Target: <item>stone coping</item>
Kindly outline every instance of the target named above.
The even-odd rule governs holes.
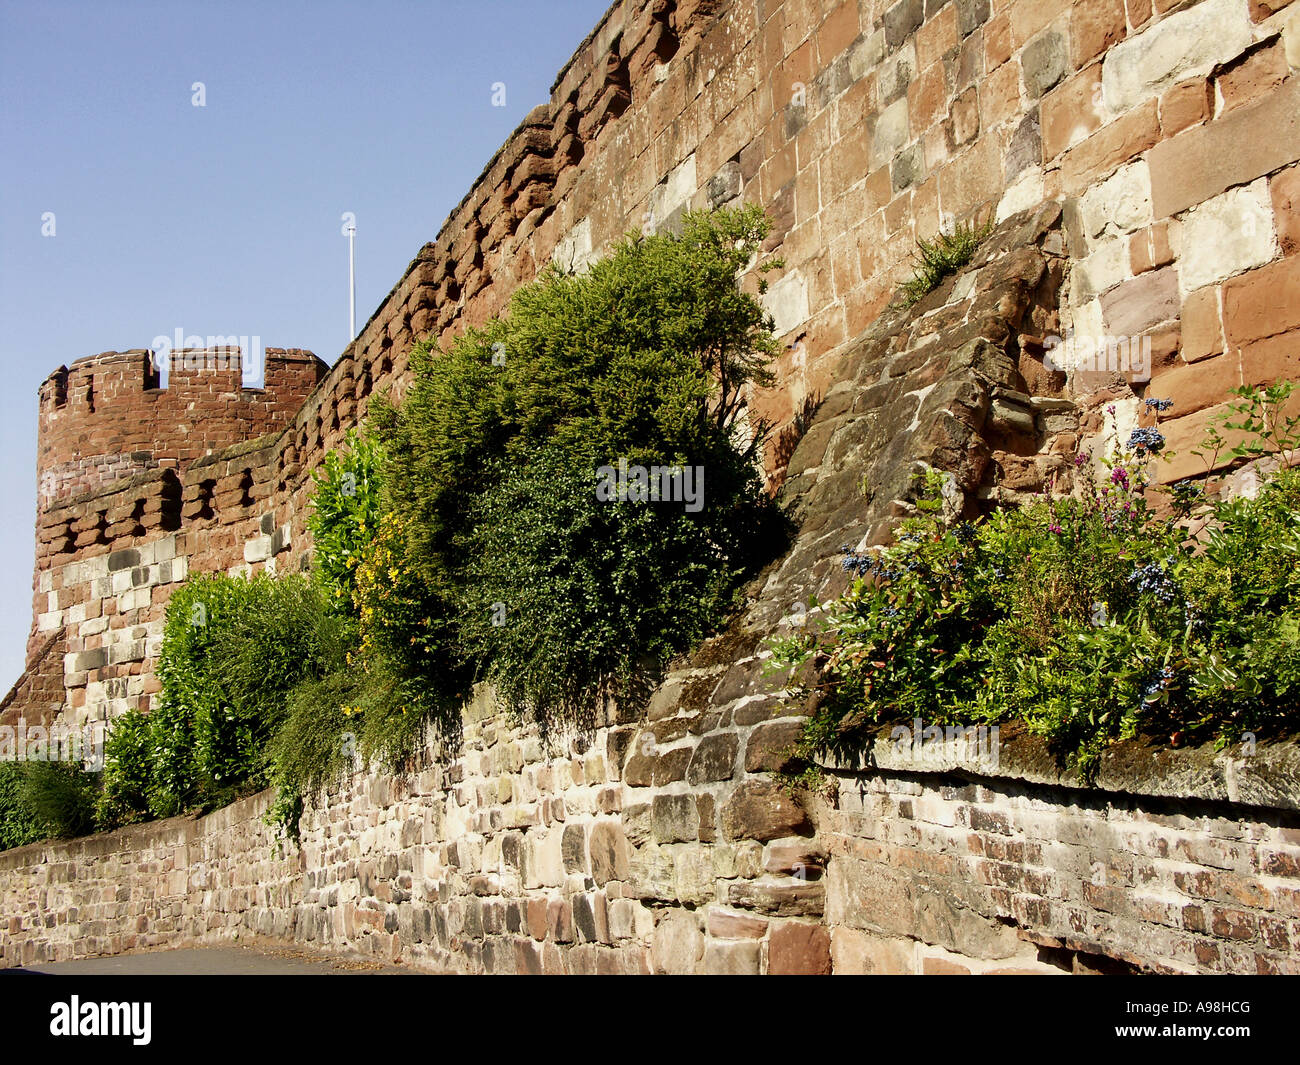
[[[1089,784],[1076,770],[1066,769],[1045,738],[1029,733],[1020,722],[1001,723],[995,760],[992,743],[922,742],[918,750],[909,735],[893,739],[895,724],[877,731],[870,750],[855,763],[830,759],[822,767],[839,775],[877,772],[900,772],[924,776],[953,774],[972,779],[1007,780],[1097,794],[1224,803],[1271,809],[1300,811],[1300,739],[1260,740],[1252,753],[1241,742],[1216,750],[1213,741],[1177,749],[1146,737],[1116,742],[1102,752],[1095,780]]]

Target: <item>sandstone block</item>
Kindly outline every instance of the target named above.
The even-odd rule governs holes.
[[[812,826],[805,809],[793,799],[787,789],[778,784],[759,780],[747,780],[738,785],[722,807],[722,823],[725,839],[755,839],[760,841],[794,835],[811,834]]]
[[[789,921],[774,929],[770,937],[768,973],[772,975],[829,975],[831,971],[830,933],[824,925]]]
[[[1190,293],[1184,298],[1181,313],[1182,341],[1182,355],[1187,362],[1194,362],[1224,351],[1223,331],[1220,312],[1220,287],[1208,286]]]
[[[1277,233],[1282,253],[1289,256],[1300,253],[1300,166],[1294,165],[1272,176],[1270,183],[1270,193],[1272,201],[1275,229]]]
[[[1054,29],[1046,29],[1027,44],[1021,57],[1022,75],[1026,94],[1030,100],[1037,100],[1062,80],[1070,70],[1069,43],[1065,35]]]
[[[1240,107],[1216,121],[1190,129],[1155,146],[1148,158],[1151,173],[1154,217],[1161,218],[1184,211],[1234,186],[1243,185],[1300,159],[1300,79],[1290,78],[1287,84],[1252,105]]]

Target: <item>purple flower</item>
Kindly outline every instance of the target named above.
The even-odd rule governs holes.
[[[1120,485],[1125,488],[1129,488],[1129,479],[1127,471],[1124,467],[1118,466],[1112,470],[1111,477],[1112,484]]]

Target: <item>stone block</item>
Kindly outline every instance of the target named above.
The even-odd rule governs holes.
[[[1101,63],[1094,63],[1056,86],[1042,98],[1040,109],[1042,133],[1043,162],[1050,162],[1067,149],[1081,142],[1102,126],[1102,116],[1099,107],[1101,76]]]
[[[1161,218],[1181,212],[1233,187],[1244,185],[1300,159],[1300,78],[1291,78],[1286,84],[1255,104],[1241,107],[1214,121],[1188,130],[1155,146],[1147,158],[1151,173],[1154,217]]]
[[[739,746],[738,737],[733,733],[718,733],[704,737],[691,755],[686,775],[687,783],[697,785],[708,782],[731,779],[734,773]]]
[[[783,923],[772,931],[769,942],[769,954],[768,973],[772,975],[829,975],[832,968],[830,934],[824,925],[794,921]]]
[[[1156,96],[1173,83],[1189,76],[1206,73],[1240,55],[1252,42],[1253,33],[1248,10],[1248,0],[1203,0],[1203,2],[1169,16],[1113,47],[1104,59],[1103,83],[1106,105],[1113,114],[1120,114]]]
[[[1270,193],[1272,201],[1275,228],[1282,253],[1288,256],[1300,254],[1300,166],[1294,165],[1274,175],[1270,181]]]
[[[1183,220],[1182,237],[1182,253],[1179,265],[1182,290],[1187,293],[1267,263],[1276,255],[1277,241],[1273,228],[1272,207],[1266,180],[1262,178],[1247,186],[1230,189],[1189,211]]]
[[[851,928],[839,926],[833,929],[831,948],[834,972],[838,975],[906,975],[914,972],[915,942],[911,940],[881,936]]]
[[[1021,58],[1022,76],[1027,97],[1031,100],[1037,100],[1061,81],[1071,69],[1068,40],[1064,34],[1052,28],[1043,31],[1026,45]]]
[[[652,804],[652,828],[654,840],[661,843],[698,840],[699,826],[697,807],[692,795],[669,795],[659,794],[654,796]]]
[[[629,868],[627,842],[622,828],[616,821],[600,821],[592,827],[588,846],[590,854],[592,875],[598,887],[603,887],[611,880],[622,881],[627,879]]]
[[[891,50],[900,46],[914,32],[921,26],[925,18],[925,0],[899,0],[894,5],[886,10],[884,16],[884,30],[886,46]]]
[[[708,910],[707,928],[709,936],[721,939],[761,939],[765,935],[769,925],[768,920],[726,909],[714,905]]]
[[[756,975],[760,974],[761,958],[761,946],[758,942],[738,941],[721,941],[710,939],[707,944],[704,956],[704,973],[712,975]]]
[[[1101,296],[1106,331],[1110,336],[1125,337],[1136,337],[1157,324],[1177,317],[1181,303],[1179,295],[1178,269],[1170,265],[1160,270],[1149,272],[1115,287]]]
[[[1220,287],[1209,286],[1190,293],[1184,297],[1181,313],[1182,355],[1187,362],[1194,362],[1224,351],[1223,331],[1220,309]]]
[[[703,959],[705,939],[699,928],[696,916],[693,912],[678,909],[668,911],[657,920],[651,940],[651,965],[654,973],[689,975],[699,971]]]

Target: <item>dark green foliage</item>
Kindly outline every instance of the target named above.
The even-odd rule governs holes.
[[[516,291],[506,316],[461,335],[446,354],[418,346],[412,357],[413,382],[399,409],[376,402],[373,417],[391,467],[389,486],[394,509],[410,520],[413,554],[432,581],[456,568],[473,503],[512,465],[526,465],[542,445],[554,446],[575,465],[626,459],[630,464],[699,463],[732,467],[749,459],[762,437],[761,426],[749,448],[736,449],[731,431],[746,383],[771,380],[764,364],[779,351],[758,300],[736,288],[736,277],[759,248],[770,226],[755,207],[739,211],[686,217],[682,237],[629,238],[584,275],[574,277],[549,268],[538,282]]]
[[[342,670],[322,678],[302,681],[290,695],[284,720],[269,744],[268,754],[273,767],[273,780],[278,789],[276,803],[271,812],[271,820],[284,826],[290,834],[296,836],[304,801],[335,782],[352,768],[357,737],[349,730],[349,713],[366,678],[360,671]]]
[[[71,838],[89,833],[96,828],[95,811],[99,788],[99,774],[86,771],[79,762],[39,760],[19,763],[19,781],[17,789],[17,805],[27,813],[18,820],[34,826],[39,838]]]
[[[486,665],[500,695],[517,711],[528,711],[543,720],[580,719],[594,709],[596,692],[626,693],[651,683],[661,663],[699,642],[733,606],[742,579],[773,544],[777,519],[754,479],[748,484],[714,486],[705,478],[704,491],[725,503],[692,513],[679,504],[596,499],[590,462],[576,465],[556,446],[535,452],[527,466],[509,469],[475,506],[466,547],[460,630],[467,654]]]
[[[456,677],[467,664],[496,681],[512,706],[542,716],[581,714],[600,693],[624,695],[722,620],[744,576],[775,547],[779,523],[754,471],[767,428],[760,424],[742,441],[738,428],[744,386],[771,380],[765,364],[778,350],[760,303],[737,287],[737,277],[757,253],[769,226],[758,209],[687,216],[681,236],[630,237],[581,277],[551,270],[515,294],[506,316],[463,334],[445,354],[418,348],[411,361],[415,377],[400,409],[376,404],[373,425],[386,454],[390,502],[403,521],[402,553],[460,634],[430,623],[440,645],[429,660]],[[704,469],[704,509],[687,514],[682,503],[598,501],[597,469],[621,462],[633,467],[686,466]],[[400,627],[407,638],[425,636],[408,621]]]

